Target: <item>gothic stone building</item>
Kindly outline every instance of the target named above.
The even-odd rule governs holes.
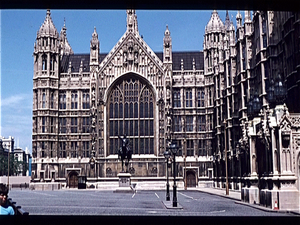
[[[274,209],[299,210],[300,171],[299,124],[300,119],[299,110],[300,52],[300,16],[299,12],[255,11],[251,13],[246,10],[243,24],[241,13],[236,14],[236,31],[227,15],[224,25],[220,24],[213,35],[217,34],[223,42],[212,42],[209,38],[205,40],[204,53],[209,49],[213,50],[216,62],[213,73],[215,78],[214,119],[215,136],[213,148],[214,182],[216,187],[241,190],[241,196],[244,201],[257,204]],[[212,17],[219,18],[214,11]],[[207,76],[206,63],[204,69]]]
[[[99,186],[102,181],[115,180],[122,167],[117,154],[121,141],[118,136],[127,135],[134,155],[128,170],[136,181],[160,181],[165,184],[167,167],[163,154],[167,148],[169,140],[176,141],[179,149],[176,159],[179,185],[191,186],[212,184],[216,187],[241,190],[241,196],[244,201],[278,209],[299,209],[300,171],[300,116],[299,112],[300,56],[300,17],[299,12],[245,11],[244,24],[239,11],[236,16],[236,29],[227,13],[224,24],[217,12],[213,11],[205,29],[203,51],[187,52],[172,52],[172,42],[168,26],[163,37],[163,51],[155,54],[138,33],[137,18],[134,10],[127,10],[127,30],[109,54],[100,53],[98,36],[95,28],[90,44],[90,54],[74,54],[66,38],[66,26],[63,27],[59,35],[51,19],[49,10],[43,25],[38,32],[34,49],[33,162],[32,181],[57,181],[73,187],[79,176],[86,176],[89,182]]]
[[[168,139],[176,141],[179,148],[177,155],[177,175],[182,184],[185,177],[187,186],[195,186],[212,177],[212,157],[213,87],[214,81],[211,73],[205,76],[204,71],[204,55],[202,51],[188,52],[172,52],[172,42],[169,30],[167,26],[163,38],[163,52],[154,53],[140,35],[135,10],[127,10],[127,30],[118,42],[108,54],[101,53],[96,27],[92,35],[89,54],[74,54],[66,36],[65,24],[59,35],[54,25],[48,9],[45,20],[38,32],[34,48],[33,109],[33,142],[32,181],[37,182],[58,181],[70,187],[75,186],[78,181],[78,176],[86,176],[88,182],[98,186],[103,181],[111,181],[117,178],[117,174],[121,171],[121,164],[117,153],[121,143],[120,136],[126,135],[130,142],[130,147],[133,153],[129,168],[132,178],[138,180],[152,180],[165,182],[166,172],[166,162],[163,154],[166,150]]]

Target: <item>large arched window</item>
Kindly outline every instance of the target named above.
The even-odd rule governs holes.
[[[109,128],[108,154],[117,154],[121,144],[120,136],[126,135],[130,140],[130,146],[134,154],[154,154],[154,96],[150,88],[143,82],[133,76],[131,76],[117,83],[112,90],[108,99],[108,126]]]

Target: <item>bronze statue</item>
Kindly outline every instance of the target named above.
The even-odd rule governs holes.
[[[129,146],[129,140],[130,139],[126,138],[126,134],[125,134],[122,139],[119,135],[119,137],[122,141],[122,145],[119,150],[118,152],[118,156],[119,158],[122,162],[122,172],[128,172],[128,167],[129,161],[130,161],[132,156],[132,152]],[[126,171],[124,171],[124,161],[125,159],[125,163]]]

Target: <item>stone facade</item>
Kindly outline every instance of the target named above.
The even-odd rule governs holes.
[[[167,139],[175,139],[180,147],[178,154],[178,177],[182,182],[186,176],[189,186],[196,186],[198,182],[207,181],[212,177],[212,147],[213,81],[212,76],[204,77],[203,52],[172,52],[172,39],[167,26],[163,38],[163,52],[154,53],[139,34],[135,10],[127,10],[127,30],[114,47],[108,54],[101,53],[96,27],[92,35],[89,54],[74,54],[67,40],[65,25],[59,35],[48,11],[44,23],[38,32],[34,49],[33,108],[33,141],[32,180],[36,182],[45,181],[57,181],[72,186],[79,176],[87,176],[89,182],[99,182],[116,178],[122,167],[117,152],[121,143],[120,139],[124,134],[129,138],[133,156],[129,166],[129,171],[133,178],[141,180],[164,180],[166,176],[166,163],[163,154],[166,149]],[[210,121],[210,126],[206,126],[206,121]],[[207,96],[211,99],[208,105]]]
[[[49,10],[43,25],[38,32],[34,50],[33,147],[33,181],[59,181],[71,187],[78,176],[87,176],[89,181],[98,182],[115,180],[122,167],[117,152],[121,142],[120,137],[127,135],[134,155],[129,167],[132,178],[139,180],[163,181],[166,177],[166,164],[163,154],[170,139],[175,140],[180,148],[176,160],[178,164],[178,178],[187,186],[195,186],[210,181],[217,187],[241,190],[243,200],[273,208],[286,209],[299,209],[299,161],[298,138],[299,106],[298,102],[299,84],[299,13],[265,11],[245,11],[244,23],[240,11],[236,16],[236,29],[227,12],[224,24],[217,12],[213,11],[205,29],[203,51],[187,52],[172,52],[171,32],[167,26],[164,34],[162,52],[153,52],[139,34],[135,10],[127,10],[127,30],[114,47],[108,54],[101,53],[96,27],[92,35],[89,54],[74,54],[67,40],[65,25],[59,35],[51,19]]]
[[[299,209],[299,151],[295,140],[300,135],[297,128],[299,107],[298,101],[299,85],[299,13],[264,11],[246,11],[243,25],[241,13],[237,12],[236,21],[237,27],[236,32],[227,18],[224,25],[228,33],[223,39],[225,43],[224,52],[225,57],[222,64],[225,66],[223,78],[214,71],[214,76],[220,76],[215,83],[220,92],[216,92],[215,114],[216,136],[215,135],[217,147],[213,147],[215,180],[215,186],[224,188],[226,184],[226,163],[228,170],[228,184],[230,189],[237,189],[241,190],[243,200],[248,202],[262,205],[274,209],[286,210]],[[222,104],[217,103],[223,101],[224,110],[222,112]],[[223,30],[219,29],[218,33],[222,35]],[[222,65],[217,71],[223,71]]]

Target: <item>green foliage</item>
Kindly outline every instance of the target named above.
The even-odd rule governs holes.
[[[20,173],[18,172],[20,167],[23,168],[23,171],[26,171],[26,168],[28,168],[28,166],[26,162],[22,162],[18,161],[19,160],[13,157],[15,156],[11,155],[10,156],[9,163],[10,167],[9,168],[9,172],[10,176],[15,175]],[[1,154],[0,157],[0,176],[6,175],[7,177],[8,173],[8,160],[7,156]]]

